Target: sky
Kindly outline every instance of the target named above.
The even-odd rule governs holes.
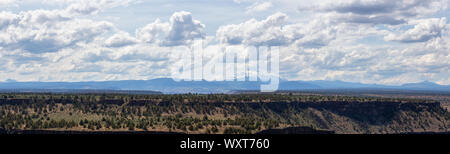
[[[188,45],[197,39],[204,39],[208,54],[213,55],[221,50],[213,50],[221,46],[280,46],[280,78],[288,80],[338,80],[352,82],[393,85],[426,81],[434,82],[445,85],[450,85],[450,47],[449,0],[319,0],[315,1],[303,0],[112,0],[0,0],[0,81],[62,81],[66,82],[81,81],[140,80],[169,77],[172,71],[171,66],[177,60],[170,57],[174,47]]]

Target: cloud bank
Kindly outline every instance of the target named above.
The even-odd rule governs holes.
[[[85,1],[60,0],[48,0],[40,2],[30,1],[0,1],[6,9],[0,12],[0,81],[11,79],[19,81],[91,81],[141,79],[149,79],[170,76],[170,65],[177,62],[170,57],[175,48],[182,46],[190,46],[194,40],[204,39],[208,58],[221,53],[220,47],[233,46],[281,46],[280,73],[282,78],[292,80],[341,80],[345,81],[396,85],[410,82],[431,81],[443,84],[450,84],[450,45],[448,13],[448,0],[401,0],[397,1],[385,0],[328,0],[315,2],[305,1],[292,1],[236,0],[225,3],[212,2],[208,6],[218,5],[218,10],[199,7],[195,10],[176,9],[167,11],[162,15],[157,14],[155,18],[147,19],[152,14],[140,13],[147,11],[163,12],[172,6],[128,0],[118,1],[103,0]],[[121,25],[128,25],[120,22],[129,20],[116,14],[125,14],[136,9],[135,20],[143,23],[130,30],[123,29]],[[29,9],[22,9],[23,3],[38,4],[49,8]],[[207,25],[214,20],[214,32],[207,32]],[[191,5],[205,6],[195,2]],[[118,20],[112,20],[116,15]]]

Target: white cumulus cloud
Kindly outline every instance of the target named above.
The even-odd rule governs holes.
[[[385,40],[390,41],[398,41],[407,43],[420,42],[425,42],[434,38],[438,38],[440,37],[448,30],[449,26],[445,17],[441,18],[434,18],[418,20],[413,23],[415,23],[414,28],[401,32],[403,31],[395,32],[390,34],[385,37]]]
[[[171,46],[184,45],[195,39],[203,39],[207,36],[204,32],[205,25],[200,22],[200,21],[193,19],[191,12],[181,11],[179,12],[175,12],[170,18],[169,22],[163,22],[159,19],[155,20],[154,22],[147,25],[141,28],[136,31],[136,37],[148,43],[155,43],[166,46]]]
[[[222,26],[217,30],[216,35],[217,39],[222,43],[234,44],[257,45],[267,45],[271,46],[278,45],[283,45],[288,43],[291,41],[283,32],[282,26],[286,24],[288,18],[286,14],[281,13],[277,13],[268,17],[264,20],[258,22],[255,18],[239,24],[234,24]]]
[[[274,6],[273,5],[271,2],[256,2],[254,3],[250,6],[245,9],[247,9],[246,13],[251,13],[264,11],[269,9]]]
[[[1,25],[0,30],[0,45],[4,46],[7,49],[21,49],[26,51],[38,53],[45,52],[54,52],[59,50],[59,49],[75,45],[79,42],[87,42],[92,41],[95,37],[105,33],[112,29],[113,29],[113,24],[105,21],[93,21],[89,19],[79,19],[75,18],[63,10],[35,10],[31,11],[21,12],[17,14],[6,12],[0,13],[0,21]]]
[[[132,37],[129,33],[121,31],[122,32],[118,32],[109,38],[105,41],[105,45],[108,47],[120,47],[132,45],[138,43],[138,40],[134,37]]]

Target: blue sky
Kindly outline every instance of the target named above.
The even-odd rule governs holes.
[[[291,80],[336,80],[394,85],[413,82],[430,81],[446,85],[450,84],[450,36],[448,0],[321,0],[315,1],[295,0],[117,0],[0,0],[0,81],[12,80],[23,81],[92,81],[142,79],[149,79],[170,76],[170,65],[174,60],[169,58],[172,47],[188,44],[195,39],[205,39],[207,48],[214,55],[213,49],[219,46],[237,45],[250,46],[257,44],[270,46],[281,45],[280,60],[280,78]]]

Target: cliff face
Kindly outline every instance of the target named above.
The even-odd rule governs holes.
[[[261,131],[255,134],[335,134],[335,132],[333,131],[320,130],[312,129],[313,128],[302,126],[304,127],[289,127],[281,129],[270,129]]]
[[[264,110],[275,117],[279,116],[281,119],[286,120],[291,123],[315,127],[317,129],[323,129],[335,131],[337,133],[399,133],[422,132],[448,132],[450,127],[450,112],[441,107],[440,103],[411,103],[389,102],[296,102],[292,103],[277,103],[255,104],[249,105],[250,108],[258,110]]]
[[[324,120],[326,126],[335,130],[339,133],[392,133],[415,132],[430,132],[428,131],[437,132],[448,131],[449,125],[449,113],[441,108],[437,103],[430,104],[422,103],[407,103],[403,104],[398,104],[388,107],[378,106],[375,104],[361,108],[363,109],[354,108],[341,115],[339,112],[327,111],[317,114],[319,115],[323,115],[329,120]]]
[[[356,102],[324,102],[322,103],[314,103],[302,104],[304,112],[311,114],[311,120],[320,128],[332,130],[338,133],[394,133],[417,132],[447,132],[450,125],[449,121],[450,113],[442,108],[439,103],[408,103],[386,102],[366,102],[362,103]]]
[[[441,103],[441,106],[449,112],[450,112],[450,102],[444,102],[446,103]]]

